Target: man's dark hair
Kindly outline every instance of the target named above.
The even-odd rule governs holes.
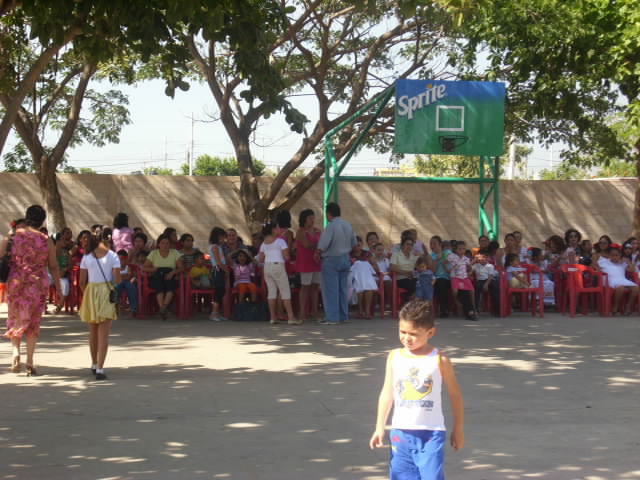
[[[326,212],[327,214],[332,216],[333,217],[340,217],[341,215],[341,211],[340,207],[337,203],[333,202],[330,202],[326,207]]]

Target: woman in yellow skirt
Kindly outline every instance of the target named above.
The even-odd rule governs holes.
[[[80,266],[80,285],[83,291],[83,298],[79,313],[81,320],[89,324],[89,342],[92,364],[91,369],[97,380],[107,380],[104,365],[107,353],[112,320],[117,319],[117,311],[116,304],[110,302],[110,291],[121,282],[120,273],[120,261],[116,253],[110,250],[110,234],[108,232],[98,241],[93,241],[87,252],[83,257]]]

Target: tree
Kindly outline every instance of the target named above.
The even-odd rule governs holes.
[[[479,176],[480,164],[480,159],[476,156],[433,155],[416,155],[414,161],[414,165],[416,172],[424,176],[443,177],[452,177],[471,178]],[[532,153],[532,148],[522,145],[517,145],[515,162],[516,166],[525,166],[527,161],[527,157]],[[501,175],[504,171],[504,166],[508,164],[508,156],[504,155],[500,158],[501,170]]]
[[[64,169],[65,154],[68,147],[85,142],[99,146],[118,141],[121,129],[130,122],[127,97],[117,90],[98,92],[88,88],[90,81],[96,74],[98,67],[72,49],[67,49],[44,70],[41,80],[25,99],[25,104],[20,106],[14,125],[22,143],[31,156],[32,170],[36,174],[48,214],[48,223],[57,231],[66,226],[64,213],[55,175],[56,171]],[[22,52],[28,60],[37,54],[38,44],[25,43]],[[4,95],[0,95],[0,102],[6,106],[10,100]],[[54,133],[58,134],[52,145],[46,144]],[[87,109],[82,108],[85,101]]]
[[[581,180],[591,178],[588,172],[567,162],[563,162],[558,166],[551,170],[547,169],[544,169],[539,172],[539,178],[542,180]]]
[[[635,177],[637,176],[635,167],[633,163],[627,162],[623,160],[616,159],[609,162],[609,164],[601,168],[598,172],[596,176],[599,177]]]
[[[90,126],[79,124],[79,114],[87,89],[87,85],[97,70],[109,63],[118,66],[104,70],[110,81],[115,78],[133,81],[139,60],[154,65],[142,74],[153,72],[168,82],[164,93],[173,97],[176,89],[187,90],[189,86],[184,77],[188,70],[189,52],[182,41],[183,35],[192,35],[212,41],[225,39],[233,49],[231,56],[250,88],[250,96],[276,102],[272,85],[277,85],[279,78],[258,47],[264,42],[260,25],[269,24],[276,30],[283,25],[284,14],[276,0],[257,2],[250,0],[212,3],[208,1],[155,0],[151,2],[134,2],[115,0],[108,2],[51,0],[9,1],[0,2],[0,104],[3,108],[0,126],[0,153],[12,124],[32,155],[45,206],[49,212],[48,220],[57,230],[64,226],[64,214],[55,175],[67,147],[83,135],[87,140],[98,131],[120,131],[115,123],[98,125],[94,132]],[[45,71],[59,73],[51,64],[72,55],[76,65],[67,70],[54,89],[39,97],[52,99],[31,109],[25,100],[36,90],[37,83],[45,80]],[[56,125],[53,121],[47,126],[60,131],[60,137],[52,149],[43,144],[40,114],[52,115],[54,99],[62,97],[66,100],[68,108],[62,107],[67,118]],[[73,96],[63,94],[75,78],[77,82]],[[107,118],[97,113],[93,117],[99,122]]]
[[[201,155],[196,160],[193,170],[193,175],[202,176],[240,176],[240,171],[237,160],[233,157],[223,158],[206,155]],[[267,167],[259,160],[253,159],[252,164],[255,176],[263,176]],[[189,175],[189,165],[184,163],[181,167],[183,175]]]
[[[596,164],[606,164],[612,159],[621,159],[635,163],[640,176],[640,137],[631,148],[617,134],[610,118],[620,112],[634,129],[640,125],[640,4],[636,0],[567,2],[559,0],[480,0],[476,2],[465,0],[448,0],[449,11],[462,18],[460,34],[466,38],[464,55],[450,58],[455,65],[467,65],[470,77],[509,81],[509,119],[520,138],[539,136],[542,140],[564,142],[569,148],[562,156],[573,164],[586,167]],[[634,220],[634,235],[640,235],[640,188],[636,192]],[[477,60],[481,55],[488,70],[477,72]]]
[[[63,173],[76,174],[97,174],[98,172],[91,168],[83,167],[77,168],[69,165],[64,167],[62,171]]]
[[[283,34],[265,25],[264,32],[269,46],[261,52],[281,74],[282,82],[273,83],[277,101],[255,95],[246,85],[229,55],[230,45],[219,41],[203,41],[191,35],[187,41],[200,74],[206,80],[216,103],[219,117],[233,145],[240,170],[240,187],[238,191],[249,230],[256,230],[275,210],[291,208],[324,172],[324,162],[320,159],[291,189],[280,195],[286,181],[305,160],[318,154],[324,136],[355,112],[376,94],[392,84],[395,79],[416,75],[432,78],[452,75],[437,62],[450,46],[449,25],[446,13],[436,6],[426,6],[409,18],[391,2],[378,2],[373,9],[359,10],[353,2],[337,1],[306,0],[298,2],[281,2],[288,14],[288,23]],[[251,152],[251,138],[261,121],[275,114],[282,115],[293,131],[304,134],[297,151],[283,166],[263,193],[258,187]],[[317,121],[312,127],[304,115],[294,107],[295,95],[314,97]],[[370,131],[371,136],[391,133],[393,108],[388,108]],[[356,127],[344,131],[336,148],[339,159],[354,142],[358,132]]]
[[[159,167],[146,167],[148,168],[144,168],[143,173],[145,175],[157,175],[170,176],[174,175],[172,169]]]

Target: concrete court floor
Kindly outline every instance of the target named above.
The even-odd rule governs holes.
[[[76,316],[45,316],[36,360],[42,375],[34,378],[8,373],[4,365],[0,374],[0,479],[93,479],[380,480],[387,478],[388,449],[370,451],[367,445],[375,419],[376,400],[382,380],[386,350],[398,345],[394,320],[356,320],[341,326],[306,325],[298,327],[252,323],[210,323],[204,316],[187,321],[171,321],[122,319],[115,322],[107,365],[108,382],[97,383],[90,374],[85,328]],[[549,479],[554,480],[640,480],[640,347],[640,318],[565,317],[552,313],[541,319],[522,314],[500,319],[482,317],[478,324],[450,318],[441,322],[434,342],[454,359],[466,402],[466,448],[459,453],[447,448],[447,478],[459,480]],[[5,365],[9,364],[10,344],[1,342],[0,357]]]

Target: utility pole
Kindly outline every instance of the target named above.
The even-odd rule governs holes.
[[[513,180],[514,178],[516,158],[516,140],[514,136],[511,136],[510,140],[509,149],[509,158],[508,179]]]
[[[189,163],[189,176],[193,176],[193,165],[195,160],[194,157],[194,118],[193,113],[192,111],[191,118],[191,156],[190,154],[188,165]]]

